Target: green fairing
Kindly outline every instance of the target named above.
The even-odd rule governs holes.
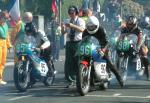
[[[86,55],[90,56],[92,53],[92,47],[90,43],[81,43],[83,44],[79,46],[78,51],[78,55]]]
[[[128,40],[122,40],[124,41],[119,41],[117,44],[117,49],[120,51],[124,52],[129,50],[130,46],[130,44]]]
[[[19,52],[25,53],[28,47],[28,44],[17,44],[15,48],[16,48],[16,52],[20,53]]]

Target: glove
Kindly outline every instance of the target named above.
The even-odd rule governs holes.
[[[102,49],[99,49],[98,52],[102,57],[105,55],[105,54]]]

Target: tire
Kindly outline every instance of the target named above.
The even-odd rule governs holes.
[[[29,65],[29,61],[18,61],[15,66],[14,69],[14,81],[16,89],[17,89],[21,92],[25,92],[27,90],[29,81],[30,80]]]
[[[105,90],[108,89],[109,83],[110,82],[105,82],[101,84],[100,87],[101,90]]]
[[[127,58],[121,57],[117,58],[119,59],[117,65],[118,63],[119,74],[120,72],[122,79],[123,77],[123,81],[124,83],[127,79],[127,74],[128,60],[128,56]]]
[[[55,73],[54,75],[55,68],[52,60],[51,60],[48,65],[49,70],[46,77],[45,78],[43,82],[45,86],[49,86],[53,84],[55,77]]]
[[[91,70],[91,69],[83,64],[80,64],[79,66],[79,70],[78,70],[76,79],[77,81],[76,82],[77,90],[81,96],[82,96],[86,95],[89,91],[90,87],[90,76],[91,72],[90,74]]]

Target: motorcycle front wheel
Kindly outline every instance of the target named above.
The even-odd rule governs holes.
[[[14,81],[16,89],[17,89],[21,92],[25,92],[27,90],[29,81],[30,81],[30,77],[29,66],[29,61],[19,61],[15,64],[14,71]]]
[[[118,66],[119,72],[120,73],[122,77],[124,82],[125,82],[127,78],[127,74],[128,62],[128,57],[124,58],[126,57],[119,57],[118,60],[118,64],[117,62]]]
[[[80,64],[79,67],[77,74],[76,81],[77,90],[81,96],[82,96],[86,95],[89,91],[90,87],[90,75],[91,69],[85,65],[84,64]]]

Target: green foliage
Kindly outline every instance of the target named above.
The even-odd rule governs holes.
[[[68,8],[70,5],[74,5],[78,7],[78,10],[80,8],[82,4],[82,0],[64,0],[64,4],[62,6],[62,10],[61,8],[62,12],[62,19],[67,18],[68,18]]]
[[[143,6],[138,3],[131,0],[123,0],[122,5],[122,16],[125,17],[129,15],[133,15],[137,17],[140,17],[144,15],[144,11]]]
[[[63,0],[64,2],[63,6],[62,4],[62,10],[61,8],[62,12],[62,19],[67,18],[68,18],[68,13],[67,15],[68,9],[68,8],[70,5],[74,5],[78,7],[79,10],[82,4],[82,1],[84,0]],[[102,6],[103,4],[106,0],[99,0],[100,5]],[[92,0],[91,0],[92,2],[91,3],[94,1]],[[92,4],[91,5],[92,7]]]
[[[150,0],[134,0],[137,2],[141,4],[141,6],[142,4],[146,15],[150,16],[150,6],[149,8],[150,4]]]
[[[25,0],[21,0],[21,2],[25,1],[24,2],[25,2],[25,5],[26,6],[22,5],[24,4],[24,3],[23,3],[22,4],[21,7],[23,6],[24,8],[22,8],[22,10],[26,11],[30,11],[33,12],[34,15],[44,15],[45,18],[50,18],[51,14],[51,9],[50,11],[51,7],[50,8],[51,4],[51,0]]]
[[[0,9],[5,10],[7,9],[7,5],[9,0],[0,0]]]

